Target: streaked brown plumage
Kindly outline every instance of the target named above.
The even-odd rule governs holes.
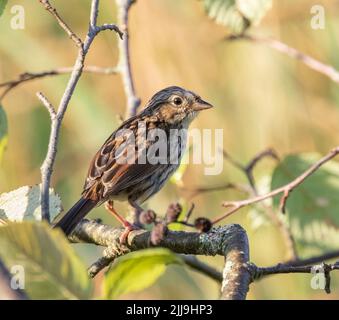
[[[115,131],[111,135],[95,155],[90,165],[81,198],[54,226],[59,227],[68,235],[90,210],[108,200],[128,200],[133,207],[141,210],[140,205],[159,190],[178,167],[186,144],[186,137],[182,136],[175,145],[170,145],[169,137],[172,129],[186,129],[200,110],[210,108],[211,105],[192,92],[179,87],[174,86],[163,89],[154,95],[143,110],[137,115],[127,120]],[[152,148],[156,147],[155,142],[167,145],[166,158],[163,162],[154,164],[152,158],[146,158],[144,163],[139,163],[144,152],[152,154]],[[158,140],[145,139],[142,129],[146,134],[153,131],[151,129],[162,129],[167,139],[159,137]],[[178,152],[178,162],[169,161],[174,149]],[[119,160],[127,156],[132,149],[133,151],[127,163]],[[134,136],[136,147],[131,143]],[[113,208],[109,209],[115,213]],[[155,151],[154,156],[158,155]]]

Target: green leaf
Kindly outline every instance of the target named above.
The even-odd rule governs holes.
[[[0,197],[0,218],[7,219],[11,221],[15,221],[19,222],[25,220],[36,220],[41,221],[40,189],[40,185],[36,185],[34,186],[24,186],[10,192],[1,194]],[[53,189],[50,189],[50,201],[49,205],[51,222],[62,210],[62,207],[60,197],[55,193]]]
[[[7,4],[8,0],[0,0],[0,18],[1,16],[2,15]]]
[[[258,206],[256,206],[248,210],[247,216],[250,221],[250,225],[253,230],[255,231],[262,227],[269,225],[270,222],[267,217],[265,213],[265,209]]]
[[[219,24],[223,25],[230,29],[233,34],[241,34],[248,28],[252,25],[258,24],[266,13],[272,6],[272,0],[204,0],[205,8],[209,16],[213,19]]]
[[[337,248],[339,240],[339,216],[338,212],[339,204],[339,166],[338,162],[333,161],[326,164],[309,177],[291,193],[287,201],[287,222],[301,250],[310,254],[320,253],[325,250]],[[319,154],[310,153],[295,155],[289,155],[278,165],[273,174],[271,185],[271,190],[288,183],[305,171],[321,157]],[[275,207],[279,206],[279,197],[275,197],[273,203]]]
[[[7,145],[8,139],[8,126],[7,117],[5,112],[2,106],[0,104],[0,161],[1,161],[4,151]],[[0,16],[1,14],[1,6],[0,8]]]
[[[87,273],[86,268],[74,252],[74,250],[61,232],[57,230],[53,230],[47,225],[43,223],[24,222],[22,223],[10,223],[4,227],[0,227],[0,256],[7,266],[9,270],[14,266],[20,265],[24,268],[25,290],[31,299],[89,299],[91,296],[91,285]]]
[[[264,205],[271,206],[272,204],[272,199],[269,198],[256,205],[255,205],[248,210],[247,217],[249,219],[251,227],[255,231],[260,228],[269,225],[271,221],[267,216],[265,212],[266,209],[262,206]],[[258,194],[265,194],[269,192],[271,187],[271,175],[264,175],[257,179],[256,184],[256,186]]]
[[[146,249],[131,253],[124,257],[119,258],[117,262],[113,266],[107,273],[104,280],[104,295],[106,299],[114,299],[121,295],[142,290],[152,285],[166,270],[166,265],[175,263],[180,265],[182,262],[180,258],[169,250],[164,248],[155,248],[153,249]]]

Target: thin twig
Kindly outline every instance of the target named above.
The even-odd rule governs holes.
[[[184,217],[183,222],[188,223],[189,220],[195,208],[195,204],[193,203],[192,203],[190,208],[187,212]]]
[[[224,159],[225,159],[235,167],[239,169],[241,171],[245,171],[245,166],[241,163],[232,157],[226,150],[222,149],[221,150],[221,151],[223,155]]]
[[[199,272],[219,282],[221,282],[223,279],[222,273],[218,271],[214,268],[207,264],[199,260],[196,256],[192,255],[180,255],[180,256],[186,264],[194,270]]]
[[[190,189],[184,188],[185,187],[181,188],[185,191],[187,190],[188,191],[191,193],[189,197],[191,199],[201,194],[210,192],[221,191],[229,189],[233,189],[241,192],[245,192],[247,193],[249,192],[249,188],[248,190],[247,186],[233,183],[226,183],[226,184],[218,186],[202,187],[198,187]]]
[[[50,102],[41,92],[37,92],[37,96],[40,101],[41,101],[48,111],[50,115],[52,121],[54,121],[57,115],[57,114],[54,107]]]
[[[89,49],[95,37],[100,31],[109,29],[115,31],[121,38],[122,34],[121,31],[114,25],[107,25],[99,27],[96,26],[98,11],[98,6],[99,0],[92,0],[91,6],[89,30],[83,43],[74,33],[63,20],[57,12],[55,8],[50,5],[49,1],[45,0],[39,0],[49,12],[55,17],[59,24],[66,32],[70,37],[78,46],[78,54],[73,67],[70,78],[59,104],[55,118],[51,123],[51,129],[47,153],[46,157],[41,167],[42,184],[41,191],[41,207],[43,219],[49,221],[49,188],[54,164],[56,156],[60,129],[63,118],[82,72],[84,67],[84,62]]]
[[[190,227],[195,228],[195,225],[191,223],[189,223],[189,220],[195,208],[195,204],[193,203],[192,203],[190,208],[189,209],[185,214],[182,220],[177,220],[172,222],[176,223]]]
[[[102,270],[111,264],[117,258],[124,255],[129,252],[130,252],[126,246],[122,245],[117,245],[117,243],[112,243],[103,251],[103,255],[88,268],[88,275],[92,278],[93,278]]]
[[[100,26],[97,26],[94,30],[97,35],[100,32],[108,30],[116,32],[119,36],[122,41],[124,38],[124,33],[114,24],[104,24]]]
[[[298,259],[293,261],[289,261],[285,263],[291,266],[303,266],[315,264],[320,263],[324,261],[330,260],[332,259],[339,258],[339,250],[334,250],[336,251],[327,252],[327,253],[316,256],[311,257],[306,259]]]
[[[213,224],[217,223],[223,219],[227,217],[244,207],[252,204],[257,203],[280,194],[283,193],[280,202],[280,209],[284,212],[286,204],[288,197],[293,190],[298,186],[303,183],[305,179],[311,175],[316,171],[324,164],[339,154],[339,146],[330,151],[327,155],[322,158],[302,174],[295,179],[291,182],[266,194],[257,196],[252,198],[240,201],[225,201],[222,205],[226,208],[232,208],[229,210],[220,217],[214,220]]]
[[[12,80],[0,83],[0,88],[4,87],[5,89],[0,96],[0,101],[13,89],[20,85],[33,80],[51,76],[55,76],[60,75],[71,73],[74,67],[61,67],[59,68],[53,69],[45,71],[37,72],[26,72],[19,75],[17,79]],[[116,74],[118,70],[114,67],[110,67],[88,66],[84,66],[83,71],[85,73],[89,73],[109,75]]]
[[[50,4],[48,0],[39,0],[42,5],[43,3],[43,5],[47,11],[51,13],[54,18],[55,18],[62,29],[66,32],[70,39],[72,39],[73,40],[77,47],[81,48],[83,45],[82,41],[71,29],[67,24],[60,16],[55,8]]]
[[[253,264],[248,264],[249,269],[252,275],[252,280],[258,280],[266,276],[278,274],[295,273],[310,273],[314,274],[319,273],[323,273],[325,282],[324,287],[325,292],[329,294],[331,292],[330,287],[330,283],[331,279],[330,276],[330,272],[335,270],[339,270],[339,264],[338,262],[334,264],[329,264],[321,263],[320,265],[298,266],[294,266],[287,264],[278,264],[274,266],[270,267],[258,267]]]
[[[241,171],[244,172],[248,180],[252,190],[256,195],[256,188],[253,173],[255,167],[259,162],[260,161],[266,157],[270,157],[274,159],[278,160],[279,158],[277,154],[273,149],[269,148],[262,151],[257,154],[251,159],[247,165],[244,165],[238,161],[233,158],[229,153],[224,150],[222,150],[223,155],[224,159],[228,160],[230,163]]]
[[[273,149],[270,148],[260,152],[252,158],[252,159],[244,168],[246,175],[252,189],[256,194],[256,188],[255,181],[253,173],[255,166],[264,158],[268,157],[272,158],[276,160],[280,160],[277,154]]]
[[[224,158],[230,162],[234,166],[244,173],[249,183],[249,193],[253,196],[258,196],[258,192],[254,176],[254,171],[255,167],[260,161],[266,157],[270,157],[276,160],[280,160],[275,150],[269,148],[263,151],[262,151],[257,154],[245,165],[236,160],[232,157],[224,150],[222,150]],[[275,213],[272,207],[262,202],[261,205],[266,215],[276,226],[279,230],[282,235],[287,249],[287,253],[288,259],[292,260],[296,260],[298,257],[295,241],[293,236],[289,228],[280,216]]]
[[[123,40],[119,42],[119,71],[121,72],[122,78],[124,85],[125,94],[127,99],[127,105],[125,119],[130,117],[136,115],[138,107],[140,106],[141,101],[139,97],[137,96],[133,79],[131,67],[130,56],[129,32],[128,28],[129,16],[129,11],[133,3],[135,3],[135,0],[115,0],[118,8],[118,24],[121,28],[124,34]]]
[[[226,40],[245,40],[260,44],[265,44],[274,49],[284,54],[303,63],[310,68],[326,76],[336,83],[339,83],[339,71],[330,65],[321,62],[310,56],[303,53],[292,47],[291,47],[284,43],[275,39],[255,36],[244,34],[245,35],[227,37]]]

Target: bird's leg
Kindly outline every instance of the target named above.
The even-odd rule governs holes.
[[[137,228],[134,226],[123,217],[119,214],[116,211],[113,205],[113,201],[111,200],[110,200],[105,203],[105,207],[107,211],[108,211],[123,225],[125,229],[123,233],[121,235],[119,239],[121,244],[126,244],[129,233]]]
[[[140,215],[144,210],[143,208],[139,206],[136,202],[130,199],[128,201],[132,208],[134,209],[133,222],[136,225],[142,227],[142,224],[140,222]]]

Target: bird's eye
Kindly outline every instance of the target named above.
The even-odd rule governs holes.
[[[174,104],[178,106],[182,104],[182,99],[180,97],[176,97],[176,99],[175,97],[173,101],[174,103]]]

